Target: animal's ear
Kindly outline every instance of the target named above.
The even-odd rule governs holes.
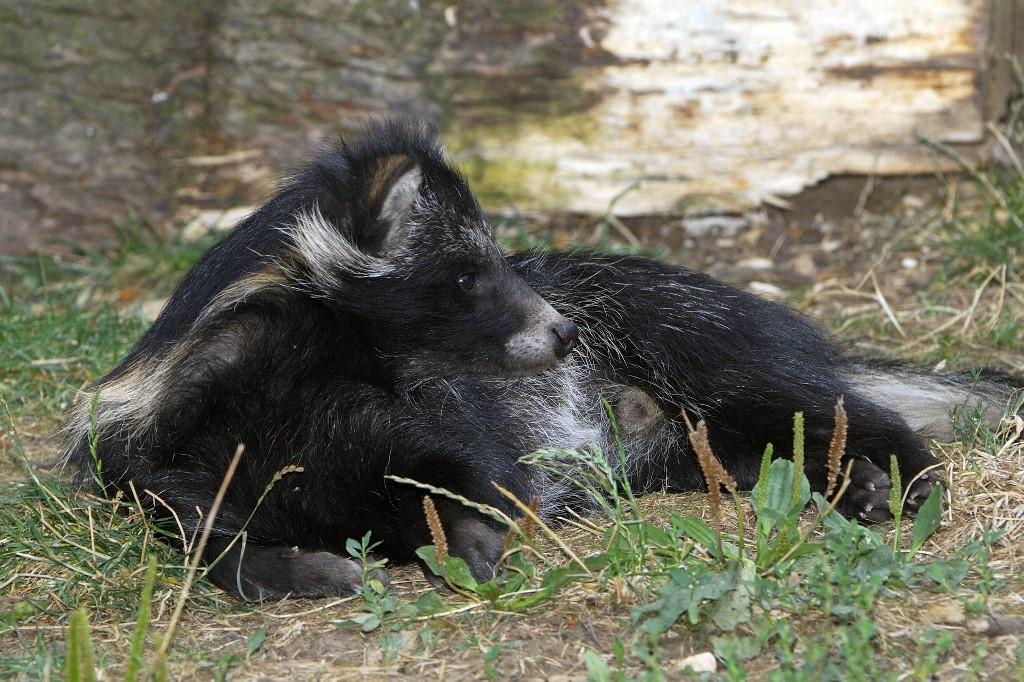
[[[392,155],[378,158],[372,166],[366,185],[366,199],[367,213],[361,231],[363,248],[372,253],[380,253],[390,250],[402,242],[407,236],[406,226],[413,206],[419,194],[422,181],[422,173],[418,164],[412,158],[402,155]]]

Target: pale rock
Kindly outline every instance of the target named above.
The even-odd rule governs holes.
[[[771,270],[774,266],[773,261],[767,258],[761,257],[747,257],[736,262],[735,268],[759,271]]]
[[[769,283],[757,281],[751,281],[748,285],[748,290],[753,293],[771,298],[772,297],[781,297],[784,291],[779,287]]]
[[[750,227],[751,223],[749,219],[743,216],[731,215],[704,215],[684,218],[682,222],[683,227],[688,234],[695,236],[701,236],[711,233],[716,233],[726,236],[731,236]]]
[[[922,208],[925,204],[924,200],[914,195],[906,195],[902,198],[901,202],[904,207],[911,210],[916,210]]]
[[[686,657],[680,661],[680,668],[684,670],[688,668],[696,673],[715,672],[717,669],[717,660],[712,652],[706,651]]]

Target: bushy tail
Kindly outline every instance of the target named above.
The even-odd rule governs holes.
[[[900,414],[913,430],[925,437],[948,440],[953,437],[956,415],[978,415],[991,428],[995,429],[1008,409],[1021,410],[1021,402],[1017,397],[1024,386],[1024,379],[992,372],[976,375],[968,373],[954,374],[932,374],[898,366],[855,364],[849,369],[846,378],[856,391],[878,403]]]

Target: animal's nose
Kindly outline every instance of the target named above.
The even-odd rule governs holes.
[[[569,354],[578,342],[579,336],[579,330],[576,324],[564,318],[552,327],[552,330],[557,339],[555,354],[558,358],[563,358]]]

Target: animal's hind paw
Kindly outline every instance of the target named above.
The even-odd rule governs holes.
[[[944,485],[945,481],[941,469],[933,469],[919,477],[910,484],[909,493],[906,497],[906,507],[911,510],[917,511],[929,496],[934,488],[938,485]]]
[[[501,558],[504,544],[504,536],[479,519],[468,517],[461,517],[452,521],[448,527],[449,553],[464,560],[474,580],[481,583],[490,580],[495,574],[496,567]],[[442,577],[434,575],[430,569],[421,562],[421,567],[427,580],[436,587],[441,587],[446,583]]]
[[[856,458],[852,462],[849,478],[849,483],[837,507],[845,516],[872,523],[882,522],[891,518],[889,507],[889,497],[892,484],[887,473],[879,467],[867,460]]]
[[[850,482],[838,506],[839,511],[846,516],[870,523],[882,522],[892,518],[889,507],[889,498],[891,491],[891,482],[887,472],[866,459],[854,458],[850,474]],[[915,512],[920,508],[935,486],[944,483],[941,470],[933,469],[912,482],[905,498],[905,506],[908,511]]]

